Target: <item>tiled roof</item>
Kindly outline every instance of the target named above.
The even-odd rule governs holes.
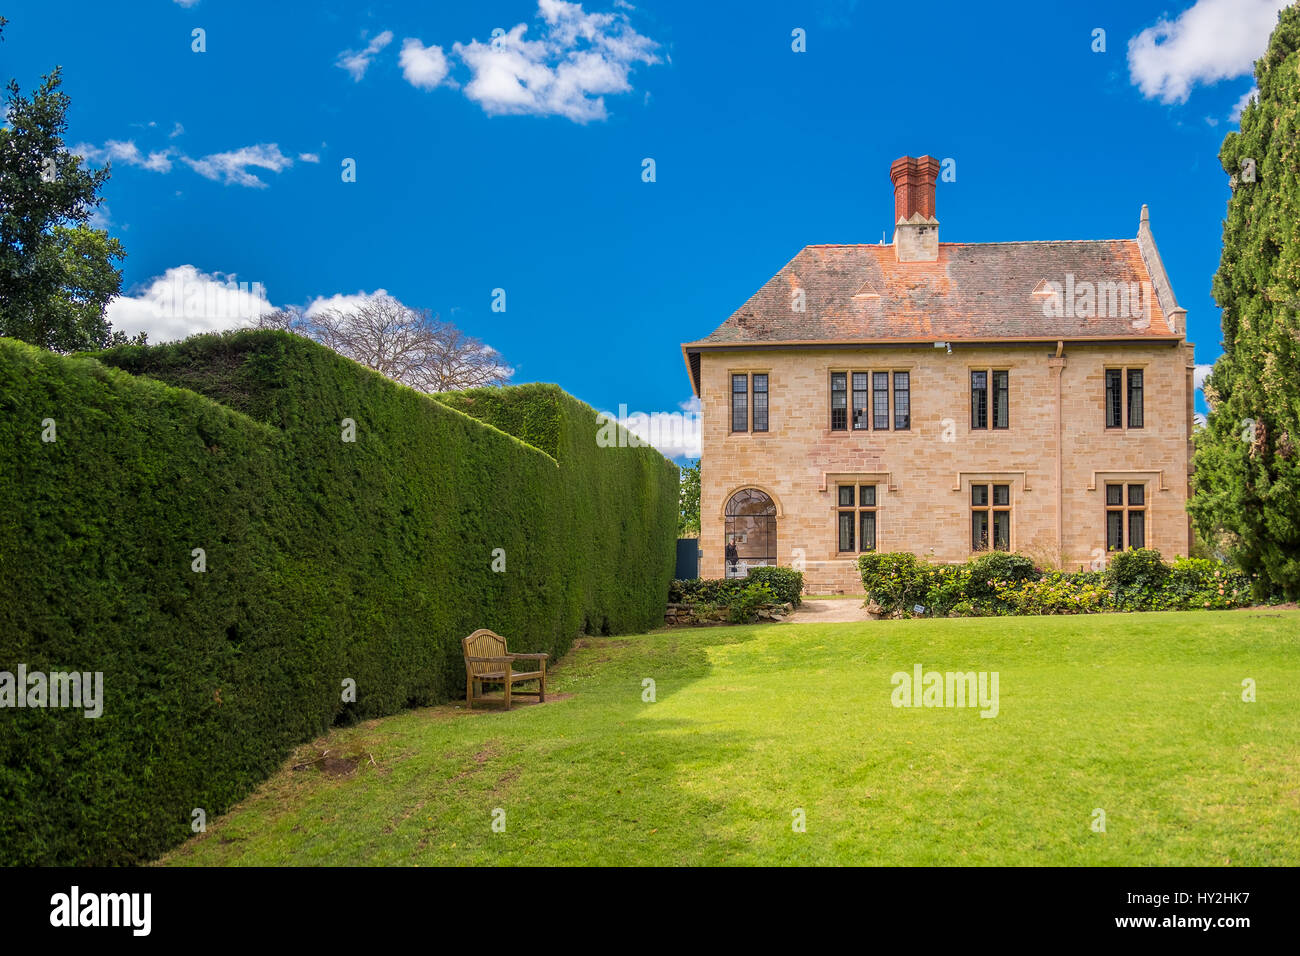
[[[1153,287],[1153,280],[1136,239],[990,243],[940,243],[937,262],[897,262],[894,245],[814,245],[806,247],[708,337],[685,347],[732,344],[873,342],[893,340],[921,342],[1067,338],[1145,339],[1175,335]],[[1137,283],[1150,307],[1139,316],[1108,314],[1106,295],[1099,295],[1100,315],[1077,315],[1067,302],[1059,315],[1045,315],[1046,283],[1065,285],[1070,274],[1074,283]],[[799,288],[804,290],[804,312],[793,308]]]

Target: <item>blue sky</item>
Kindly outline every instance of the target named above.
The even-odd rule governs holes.
[[[1216,155],[1237,105],[1251,89],[1250,62],[1264,51],[1280,0],[1136,0],[1077,4],[936,2],[925,7],[859,2],[708,4],[480,0],[471,4],[141,0],[124,5],[44,0],[6,4],[0,71],[29,90],[57,63],[72,101],[67,142],[113,164],[105,222],[126,248],[124,296],[109,313],[119,327],[150,327],[153,340],[235,320],[168,316],[156,300],[162,278],[259,283],[276,306],[386,291],[409,305],[431,309],[499,350],[519,381],[553,381],[599,408],[673,412],[691,395],[678,344],[708,334],[806,243],[878,241],[893,229],[889,162],[905,154],[953,158],[958,176],[937,193],[942,240],[1132,238],[1143,202],[1203,364],[1220,353],[1219,314],[1210,295],[1229,187]],[[506,312],[490,309],[497,288],[506,290]],[[795,29],[806,32],[806,52],[791,49]],[[340,176],[346,159],[356,161],[355,183]],[[643,182],[644,159],[655,162],[655,182]],[[1105,52],[1094,52],[1096,30],[1105,30]]]

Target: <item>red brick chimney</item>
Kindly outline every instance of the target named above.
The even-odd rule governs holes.
[[[935,217],[935,203],[936,183],[940,170],[940,162],[927,154],[919,159],[907,156],[898,159],[891,165],[890,176],[895,188],[895,222],[901,219],[908,220],[917,212],[927,219]]]
[[[940,162],[932,156],[926,155],[919,158],[907,156],[898,159],[890,166],[890,177],[894,186],[895,202],[895,225],[894,244],[898,261],[935,261],[938,255],[938,221],[935,217],[935,202],[936,184],[941,168]]]

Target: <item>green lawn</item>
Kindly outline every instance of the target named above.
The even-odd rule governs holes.
[[[469,712],[456,705],[423,709],[345,729],[303,748],[254,795],[162,862],[174,864],[878,864],[1297,865],[1300,859],[1300,612],[1292,610],[759,626],[664,631],[628,638],[586,638],[553,675],[554,700],[505,713]],[[987,720],[976,709],[894,708],[890,677],[919,663],[938,671],[998,671],[1000,713]],[[356,772],[336,777],[308,763],[328,748],[330,757],[360,758]],[[1242,702],[1244,678],[1257,682],[1257,702]],[[642,702],[644,678],[656,681],[657,702]],[[1106,833],[1092,831],[1094,808],[1106,813]],[[791,828],[796,808],[806,815],[806,833]],[[504,810],[505,833],[492,830],[493,811]]]

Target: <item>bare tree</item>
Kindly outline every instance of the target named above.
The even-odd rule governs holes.
[[[277,328],[303,335],[388,377],[424,392],[447,391],[507,383],[513,373],[496,351],[428,311],[414,309],[389,296],[373,296],[348,309],[333,308],[310,314],[288,309],[262,315],[253,323],[260,328]]]

